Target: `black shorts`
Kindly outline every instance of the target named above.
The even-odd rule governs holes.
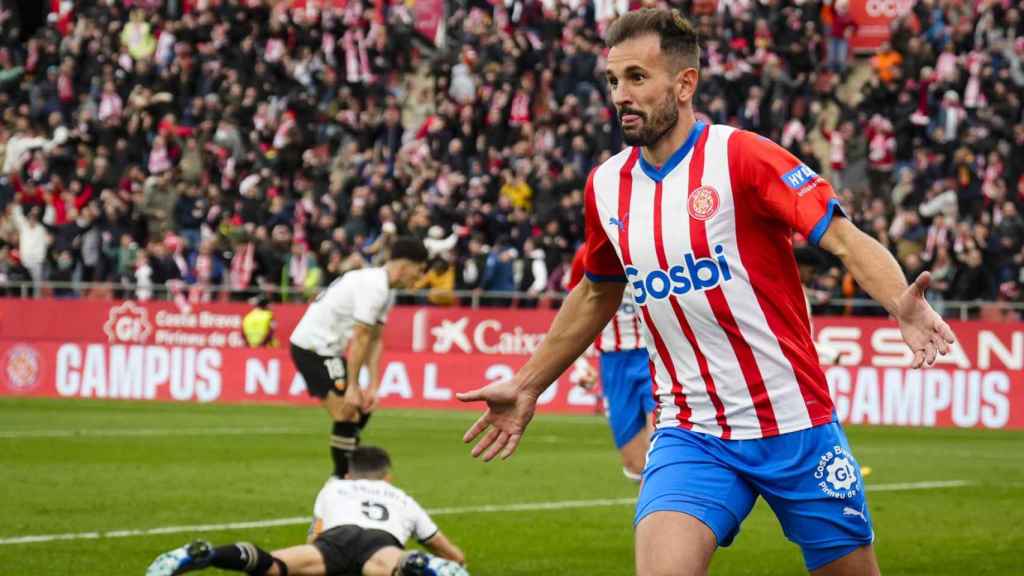
[[[322,399],[327,397],[328,393],[333,390],[339,395],[344,395],[347,384],[347,363],[345,357],[325,357],[291,344],[291,356],[298,371],[303,377],[306,383],[308,393],[312,396]]]
[[[321,534],[312,543],[322,554],[326,569],[326,576],[361,576],[363,565],[377,552],[383,548],[391,546],[403,548],[402,544],[391,534],[385,531],[376,529],[367,529],[354,525],[345,525],[332,528]]]

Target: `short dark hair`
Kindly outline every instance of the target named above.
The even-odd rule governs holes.
[[[646,8],[629,12],[618,18],[610,25],[606,33],[605,43],[609,49],[628,40],[648,34],[654,34],[660,37],[660,49],[673,61],[677,61],[688,67],[699,68],[700,57],[699,36],[692,24],[677,10]]]
[[[350,474],[353,478],[369,478],[378,479],[382,478],[390,471],[391,465],[391,460],[388,454],[384,449],[374,446],[360,446],[353,451],[350,457],[350,464],[349,468]]]
[[[429,254],[421,240],[412,236],[402,236],[395,239],[394,243],[391,248],[390,260],[404,259],[419,263],[426,263],[429,258]]]

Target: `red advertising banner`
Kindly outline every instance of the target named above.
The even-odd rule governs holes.
[[[0,300],[0,395],[94,398],[121,398],[205,402],[267,402],[310,403],[301,378],[294,370],[285,342],[304,310],[303,305],[275,305],[279,348],[246,349],[240,325],[248,305],[216,302],[183,309],[167,302]],[[841,317],[815,319],[817,341],[839,354],[837,363],[824,368],[840,420],[856,424],[998,428],[1024,428],[1024,326],[1010,323],[952,322],[959,343],[930,369],[910,370],[911,356],[892,321]],[[385,352],[381,375],[381,397],[383,406],[427,408],[470,408],[456,401],[453,394],[510,376],[536,349],[555,315],[553,310],[437,308],[402,306],[392,311],[385,329]],[[541,410],[557,412],[592,412],[600,409],[594,397],[573,384],[576,375],[566,374],[544,396]]]
[[[861,52],[874,51],[890,38],[890,25],[892,21],[909,13],[917,0],[850,0],[849,5],[850,14],[857,25],[856,33],[851,41],[851,49]]]
[[[307,394],[303,379],[294,369],[290,356],[284,349],[239,350],[199,347],[43,341],[24,342],[0,340],[0,365],[3,369],[0,396],[17,396],[239,403],[244,402],[310,404],[317,402]],[[476,355],[469,358],[405,353],[385,353],[383,360],[379,396],[382,406],[400,408],[479,408],[460,403],[453,395],[491,382],[508,378],[525,363],[526,357],[512,358]],[[573,384],[573,375],[567,372],[540,399],[538,410],[565,413],[593,413],[598,405],[596,397]]]

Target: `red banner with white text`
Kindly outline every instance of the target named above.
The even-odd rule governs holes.
[[[168,401],[312,403],[290,360],[286,341],[305,308],[300,305],[274,305],[278,348],[247,348],[240,329],[248,305],[216,302],[182,309],[170,302],[0,300],[0,396],[151,399]],[[841,421],[858,424],[998,428],[1024,428],[1024,326],[1011,323],[953,322],[958,341],[951,353],[926,370],[910,370],[911,355],[901,341],[896,324],[886,320],[838,317],[815,319],[817,341],[839,359],[824,368]],[[391,312],[386,326],[380,393],[383,407],[466,408],[453,394],[511,376],[538,346],[556,312],[549,309],[479,309],[400,306]],[[574,385],[579,374],[567,373],[542,398],[541,411],[590,413],[600,409],[594,397]]]
[[[855,33],[850,43],[850,48],[855,51],[862,52],[874,52],[885,42],[890,40],[890,25],[895,19],[906,16],[913,8],[915,0],[850,0],[849,5],[850,15],[857,25]]]

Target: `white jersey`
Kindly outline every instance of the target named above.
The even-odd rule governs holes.
[[[387,273],[384,268],[366,268],[346,273],[321,292],[309,306],[290,337],[290,342],[298,347],[326,357],[344,356],[355,322],[370,325],[383,324],[394,301],[394,296],[389,287]]]
[[[393,535],[403,546],[410,537],[414,535],[421,544],[438,533],[438,527],[418,503],[403,491],[383,480],[343,480],[332,476],[318,494],[314,507],[314,523],[320,532],[339,526],[354,525],[367,529],[383,530]]]

